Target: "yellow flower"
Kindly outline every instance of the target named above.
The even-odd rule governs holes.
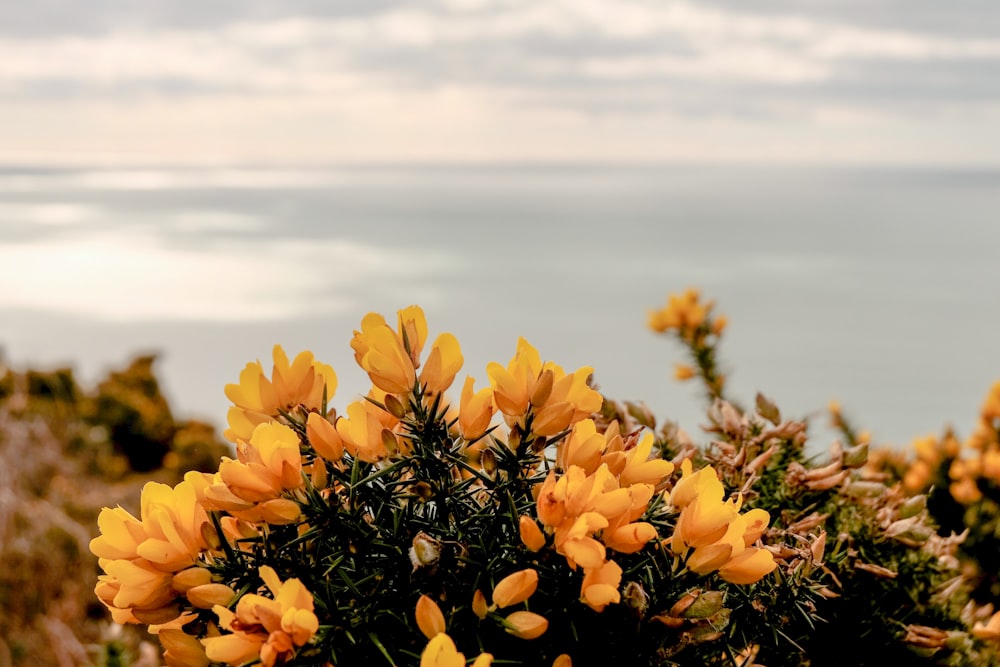
[[[674,467],[671,462],[658,458],[650,458],[654,439],[653,434],[647,432],[640,442],[626,454],[625,467],[619,476],[619,482],[621,486],[626,487],[641,483],[647,483],[655,485],[673,472]]]
[[[777,567],[772,554],[768,550],[750,547],[745,549],[720,568],[717,573],[722,579],[730,583],[742,585],[754,583],[758,581]]]
[[[265,633],[235,631],[231,634],[225,634],[218,636],[204,638],[200,640],[205,648],[205,654],[210,661],[223,663],[233,666],[241,666],[256,660],[260,657],[261,648],[269,636]],[[217,607],[215,611],[219,618],[221,627],[233,631],[233,622],[235,615],[225,607]]]
[[[747,511],[742,516],[745,521],[746,527],[743,536],[744,545],[749,547],[759,539],[766,529],[770,521],[769,513],[765,510],[758,508]]]
[[[435,395],[441,394],[450,387],[456,375],[463,365],[463,358],[458,341],[455,336],[449,333],[445,333],[438,336],[432,346],[426,362],[419,378],[427,393]]]
[[[471,442],[480,438],[489,428],[491,421],[496,409],[493,403],[493,391],[491,387],[484,388],[478,392],[474,392],[474,380],[471,376],[467,376],[461,392],[459,417],[458,418],[459,431],[464,439]]]
[[[742,516],[736,516],[729,525],[725,533],[718,541],[697,547],[690,554],[686,562],[687,567],[694,572],[700,574],[707,574],[724,566],[745,549],[744,536],[746,529],[746,519]]]
[[[616,604],[620,602],[621,597],[618,589],[621,584],[622,568],[613,561],[608,561],[599,567],[586,570],[581,589],[581,600],[597,612],[602,612],[608,604]]]
[[[143,559],[136,560],[114,560],[100,563],[109,578],[104,580],[104,585],[98,584],[102,591],[111,591],[117,586],[113,599],[108,600],[98,592],[98,596],[108,604],[120,609],[145,610],[161,608],[175,601],[176,594],[171,585],[172,575],[156,568]]]
[[[447,634],[441,633],[431,638],[421,655],[420,667],[465,667],[465,656],[457,650],[451,638]]]
[[[725,495],[725,490],[715,471],[710,465],[701,469],[696,473],[692,473],[692,464],[690,459],[686,459],[681,463],[682,477],[673,488],[670,495],[670,504],[682,509],[692,502],[699,495],[706,495],[721,498]]]
[[[331,367],[314,360],[312,352],[302,351],[291,364],[280,344],[273,348],[274,365],[271,380],[267,378],[259,361],[247,365],[241,373],[239,384],[226,384],[225,393],[235,405],[228,412],[229,427],[223,435],[233,442],[249,439],[255,426],[278,418],[281,410],[290,410],[300,406],[308,410],[320,410],[325,390],[327,399],[332,398],[337,386],[337,376]]]
[[[504,578],[494,587],[493,600],[495,606],[502,609],[525,601],[536,591],[538,584],[538,575],[536,570],[529,568],[513,573]]]
[[[347,406],[347,417],[341,417],[337,420],[336,429],[342,440],[345,449],[354,457],[370,463],[374,463],[387,458],[389,453],[386,447],[382,432],[387,432],[375,411],[375,406],[367,407],[371,404],[366,401],[357,401]]]
[[[509,633],[521,639],[529,640],[537,638],[544,634],[548,626],[548,621],[542,616],[533,612],[523,611],[518,611],[512,613],[504,619],[504,629]]]
[[[681,511],[674,533],[674,550],[683,550],[685,546],[698,547],[705,546],[723,538],[731,522],[735,520],[738,514],[739,505],[731,501],[725,501],[708,494],[701,494]]]
[[[465,667],[465,655],[457,651],[453,641],[447,634],[441,633],[432,638],[428,643],[421,655],[420,667]],[[476,658],[471,667],[488,667],[492,664],[493,656],[487,653],[483,653]]]
[[[587,382],[594,369],[590,367],[583,367],[571,374],[565,374],[559,366],[548,362],[544,368],[553,372],[553,385],[549,396],[539,408],[533,430],[536,434],[546,436],[554,435],[599,410],[603,402],[603,398],[600,393],[588,386]]]
[[[446,632],[446,622],[443,614],[439,606],[431,598],[426,595],[421,595],[416,604],[415,611],[415,618],[419,629],[428,639],[432,639],[437,635]]]
[[[602,462],[602,457],[607,443],[605,437],[597,432],[596,423],[591,419],[584,419],[573,425],[571,432],[564,441],[559,444],[557,454],[557,463],[562,469],[567,469],[571,466],[579,467],[589,474],[593,473]]]
[[[381,315],[374,313],[370,313],[363,318],[360,332],[356,330],[350,346],[355,350],[355,357],[358,363],[368,374],[374,385],[386,392],[394,394],[407,394],[413,389],[416,379],[415,369],[417,365],[400,336],[389,327]],[[408,337],[413,331],[418,340],[410,342],[410,350],[414,350],[414,344],[424,342],[419,340],[420,326],[426,331],[426,323],[420,324],[422,317],[422,311],[419,319],[408,319],[403,327]]]
[[[542,368],[542,364],[538,351],[523,338],[519,338],[515,355],[506,368],[495,362],[490,362],[487,366],[487,371],[493,390],[493,397],[497,407],[503,414],[513,418],[521,417],[527,412],[532,394]]]
[[[98,516],[98,524],[101,534],[90,542],[90,549],[98,558],[113,559],[136,559],[138,546],[147,538],[143,524],[126,510],[120,507],[103,509]]]
[[[241,441],[237,446],[238,462],[224,456],[219,467],[219,475],[231,492],[239,498],[252,502],[261,502],[275,498],[285,491],[297,489],[302,486],[301,467],[301,458],[299,450],[299,438],[291,428],[282,424],[272,422],[258,425],[254,430],[249,443]]]
[[[190,482],[184,481],[174,487],[151,482],[144,486],[140,502],[141,521],[120,508],[102,510],[98,522],[103,534],[91,541],[90,547],[106,574],[99,578],[94,594],[110,609],[115,622],[133,622],[160,623],[169,621],[181,614],[176,602],[179,591],[173,587],[174,574],[194,565],[199,555],[208,548],[203,536],[203,527],[207,525],[207,514],[198,501],[196,489]]]

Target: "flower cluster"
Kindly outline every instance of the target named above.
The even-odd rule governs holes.
[[[187,480],[173,487],[149,481],[142,490],[140,519],[120,507],[102,510],[98,520],[102,535],[92,540],[91,547],[105,573],[100,578],[96,590],[97,597],[109,608],[115,621],[122,623],[161,624],[176,620],[181,614],[180,601],[185,595],[192,605],[210,591],[211,577],[203,577],[204,570],[196,567],[200,554],[208,549],[205,537],[208,520],[206,511],[198,501],[194,485]]]
[[[727,318],[723,315],[714,316],[713,311],[715,305],[713,301],[703,302],[697,289],[689,288],[683,294],[669,294],[667,306],[659,310],[648,311],[647,324],[651,330],[658,334],[675,333],[691,353],[693,364],[676,364],[674,368],[674,379],[685,381],[698,377],[702,379],[710,396],[714,398],[721,396],[726,378],[717,368],[714,345],[727,327]]]
[[[704,575],[717,570],[722,580],[737,584],[752,583],[774,570],[776,566],[771,551],[752,546],[763,534],[770,520],[769,513],[759,508],[739,514],[741,499],[724,501],[725,490],[712,467],[704,467],[697,473],[693,473],[690,459],[685,459],[682,465],[683,476],[671,493],[671,503],[681,511],[671,542],[671,549],[686,561],[687,568]]]
[[[316,665],[376,663],[450,667],[522,664],[562,667],[599,665],[611,657],[627,664],[805,664],[816,651],[856,664],[873,648],[896,647],[900,661],[919,655],[946,664],[989,663],[1000,651],[995,528],[1000,521],[1000,384],[987,397],[978,427],[962,448],[952,432],[916,441],[914,462],[878,453],[868,461],[870,435],[855,433],[837,405],[830,411],[848,446],[834,443],[829,463],[817,464],[806,453],[807,423],[783,418],[777,406],[759,394],[753,412],[725,399],[715,353],[726,322],[691,289],[649,316],[652,330],[677,337],[694,362],[675,369],[678,379],[700,378],[709,395],[709,445],[699,449],[673,424],[656,430],[656,419],[643,405],[608,401],[593,386],[590,366],[567,372],[521,338],[509,363],[488,363],[485,387],[466,376],[454,404],[449,395],[464,361],[456,337],[444,332],[431,342],[423,311],[416,305],[400,310],[392,327],[381,314],[367,314],[349,342],[357,363],[371,381],[371,389],[339,413],[330,406],[338,382],[334,370],[303,351],[292,360],[276,345],[270,376],[256,361],[225,392],[233,402],[227,432],[236,456],[223,456],[215,473],[188,472],[177,487],[149,482],[142,492],[138,517],[119,507],[102,511],[92,548],[104,570],[95,591],[117,622],[145,624],[159,636],[167,666]]]
[[[337,382],[334,370],[304,351],[291,359],[276,345],[270,376],[259,362],[249,364],[225,392],[233,402],[227,435],[235,444],[235,457],[223,457],[214,473],[189,472],[179,486],[146,485],[139,519],[120,508],[104,509],[93,548],[105,570],[96,592],[118,622],[149,624],[160,637],[167,665],[337,665],[366,661],[446,667],[490,665],[495,659],[506,664],[589,665],[610,651],[628,664],[660,664],[665,657],[683,655],[692,661],[759,651],[739,599],[771,604],[774,570],[799,571],[755,486],[768,461],[758,450],[794,440],[799,428],[784,424],[744,445],[741,467],[710,465],[690,447],[670,455],[674,435],[638,425],[595,390],[590,366],[567,372],[521,338],[508,364],[488,363],[485,387],[466,376],[454,404],[449,396],[464,360],[456,337],[444,332],[432,341],[422,309],[412,306],[399,311],[393,327],[379,314],[367,314],[349,342],[356,362],[372,383],[369,391],[339,412],[331,407]],[[670,305],[656,325],[678,331],[691,344],[705,344],[725,327],[692,292]],[[722,384],[711,363],[699,365],[703,378]],[[741,630],[724,633],[731,617]]]

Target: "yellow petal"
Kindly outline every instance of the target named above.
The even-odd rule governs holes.
[[[421,655],[420,667],[465,667],[465,656],[457,650],[454,643],[446,633],[440,633],[431,638]]]

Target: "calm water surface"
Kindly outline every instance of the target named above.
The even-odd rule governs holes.
[[[789,414],[809,414],[836,397],[856,422],[871,427],[878,441],[901,444],[950,422],[967,434],[983,396],[1000,374],[1000,269],[995,258],[1000,247],[1000,171],[707,168],[525,167],[265,169],[0,170],[0,342],[10,363],[72,363],[89,379],[138,351],[161,351],[160,372],[179,412],[222,422],[227,405],[221,389],[251,359],[267,360],[276,341],[291,351],[310,348],[340,373],[339,406],[366,387],[347,345],[353,329],[368,310],[390,313],[413,302],[424,306],[433,332],[452,331],[462,341],[467,371],[483,383],[488,360],[508,361],[520,335],[565,367],[593,365],[601,388],[611,397],[644,399],[660,414],[695,432],[701,420],[697,388],[670,379],[680,348],[644,330],[645,310],[663,304],[668,292],[699,285],[731,319],[722,354],[737,396],[764,390]]]

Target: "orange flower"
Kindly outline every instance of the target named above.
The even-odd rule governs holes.
[[[699,291],[690,287],[682,294],[670,294],[668,298],[668,305],[661,310],[648,312],[648,325],[654,332],[663,333],[669,330],[675,329],[686,339],[692,339],[697,329],[704,324],[714,304],[710,302],[701,304]]]
[[[342,458],[344,450],[344,444],[335,427],[330,421],[318,413],[313,412],[308,416],[306,428],[306,435],[310,444],[319,456],[334,463]]]
[[[509,575],[500,581],[494,588],[493,599],[494,605],[498,608],[503,608],[515,605],[525,601],[536,591],[538,584],[538,575],[536,570],[528,568]]]
[[[164,661],[167,667],[208,667],[210,659],[206,656],[204,647],[197,638],[187,634],[181,629],[163,629],[156,633],[164,650]]]
[[[421,595],[416,604],[415,611],[415,618],[419,629],[428,639],[432,639],[438,634],[446,632],[446,622],[443,614],[439,606],[431,598],[426,595]]]
[[[294,654],[295,647],[301,647],[309,641],[318,629],[319,623],[313,611],[313,597],[297,578],[281,582],[274,570],[268,566],[262,566],[259,574],[274,598],[269,598],[256,594],[245,594],[239,601],[234,612],[222,606],[213,607],[222,627],[232,633],[203,639],[206,655],[210,660],[235,666],[242,665],[259,657],[265,667],[283,664]]]
[[[239,498],[254,503],[276,498],[285,491],[296,489],[302,486],[301,461],[298,435],[286,425],[273,423],[259,424],[254,430],[249,443],[240,441],[237,446],[238,462],[224,456],[219,467],[219,474],[230,491]]]
[[[980,621],[977,621],[971,631],[974,636],[980,640],[996,642],[1000,642],[1000,612],[995,612],[985,624]]]
[[[548,626],[548,621],[542,616],[533,612],[523,611],[518,611],[511,614],[504,619],[504,629],[509,633],[521,639],[529,640],[537,638],[544,634]]]

